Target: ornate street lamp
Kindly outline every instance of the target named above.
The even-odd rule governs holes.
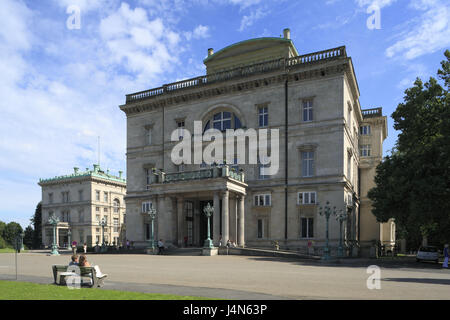
[[[149,246],[153,252],[155,248],[154,241],[154,220],[156,216],[156,209],[153,208],[153,205],[147,212],[148,215],[150,219],[151,223],[150,237],[151,245]]]
[[[57,243],[56,245],[56,229],[57,225],[60,221],[56,216],[52,214],[53,215],[49,218],[48,223],[53,226],[53,241],[51,255],[59,255]]]
[[[208,202],[207,206],[203,209],[204,213],[207,218],[207,238],[204,243],[204,248],[214,248],[213,243],[210,237],[210,218],[214,211],[214,207],[211,206],[209,202]]]
[[[68,229],[68,245],[67,247],[68,249],[71,248],[71,231],[72,230]]]
[[[339,221],[340,225],[340,237],[338,249],[338,256],[341,257],[343,256],[343,245],[342,241],[343,235],[342,225],[347,219],[347,214],[345,211],[344,213],[342,209],[340,211],[339,209],[339,214],[337,216],[337,220]]]
[[[327,201],[325,206],[324,208],[320,207],[319,210],[319,214],[321,215],[325,215],[326,219],[326,243],[324,249],[324,253],[322,259],[324,260],[328,260],[330,259],[329,240],[329,219],[332,214],[336,216],[336,207],[331,208],[330,206],[329,208],[329,201]]]
[[[105,245],[104,238],[104,229],[107,224],[107,223],[104,217],[100,220],[102,221],[99,221],[99,226],[103,227],[102,228],[102,247],[106,246]]]

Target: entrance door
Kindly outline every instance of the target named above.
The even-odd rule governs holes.
[[[202,246],[203,246],[205,241],[207,238],[207,219],[205,215],[203,210],[207,205],[209,202],[212,207],[213,201],[211,200],[207,201],[200,201],[200,220],[199,235],[200,235],[199,239],[200,243],[197,245]],[[211,240],[213,237],[213,215],[211,215],[210,220],[210,234]]]

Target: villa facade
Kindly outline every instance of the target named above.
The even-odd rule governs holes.
[[[85,243],[90,247],[104,243],[111,245],[123,245],[125,238],[125,205],[124,198],[126,194],[126,181],[122,176],[122,172],[119,172],[119,176],[115,176],[101,170],[100,165],[94,165],[93,171],[88,168],[84,171],[74,168],[73,174],[46,179],[40,179],[39,184],[42,189],[42,244],[47,247],[53,243],[53,226],[49,224],[49,219],[52,215],[59,219],[56,230],[56,242],[59,247],[65,247],[74,240],[81,246]],[[103,218],[107,222],[103,228],[100,223]]]
[[[239,246],[260,247],[273,247],[276,240],[282,248],[314,251],[320,254],[325,241],[326,219],[319,212],[327,204],[347,214],[342,230],[343,240],[350,253],[367,255],[374,242],[380,241],[392,244],[395,239],[394,223],[379,224],[371,212],[371,204],[366,192],[374,185],[375,168],[382,158],[382,145],[387,136],[387,119],[380,108],[362,110],[359,101],[359,90],[352,61],[344,46],[300,56],[290,37],[290,30],[285,29],[283,38],[258,38],[236,43],[215,53],[211,48],[205,61],[207,75],[128,95],[125,104],[120,106],[127,116],[127,194],[125,198],[127,213],[126,237],[134,242],[136,246],[147,246],[151,236],[151,221],[148,213],[150,208],[157,209],[154,224],[155,239],[162,239],[167,245],[182,246],[202,246],[207,236],[207,222],[203,209],[209,202],[214,208],[211,224],[211,234],[215,245],[225,244],[229,238]],[[172,163],[171,152],[178,142],[171,139],[173,132],[184,129],[194,132],[194,121],[202,121],[202,131],[214,128],[224,132],[228,129],[273,129],[279,132],[279,171],[274,175],[267,175],[267,165],[218,162],[214,164]],[[340,224],[335,215],[329,219],[329,236],[333,254],[340,239]]]

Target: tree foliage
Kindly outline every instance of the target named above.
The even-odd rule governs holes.
[[[7,224],[6,225],[3,231],[2,238],[6,241],[7,245],[11,247],[15,247],[15,243],[17,236],[23,232],[21,225],[15,222],[11,222]]]
[[[31,248],[38,249],[41,247],[42,241],[42,205],[40,201],[36,207],[35,213],[34,215],[30,220],[33,225],[33,239]]]
[[[448,49],[445,53],[446,59],[440,63],[442,68],[438,71],[438,80],[432,77],[425,84],[417,77],[413,87],[406,90],[403,102],[399,104],[392,116],[394,123],[394,128],[400,132],[395,148],[390,156],[385,157],[378,167],[375,179],[376,187],[369,191],[368,197],[373,201],[373,213],[379,222],[386,222],[389,218],[394,218],[398,227],[399,236],[417,242],[423,235],[436,244],[442,244],[450,240],[450,111],[449,104],[450,96],[448,91],[450,82],[450,52]]]

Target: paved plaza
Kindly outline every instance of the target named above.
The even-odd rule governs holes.
[[[230,299],[412,299],[450,299],[450,270],[445,270],[436,265],[425,263],[420,264],[413,262],[405,264],[386,263],[375,260],[335,264],[303,260],[271,257],[241,256],[176,256],[126,255],[88,255],[89,262],[100,265],[102,272],[109,274],[103,288],[132,291],[200,296]],[[18,255],[18,280],[42,283],[53,283],[51,264],[67,264],[71,255],[49,256],[44,253],[22,253]],[[15,279],[15,262],[14,254],[0,254],[0,280]],[[368,274],[367,267],[372,264],[378,264],[381,268],[381,289],[368,290],[367,285]]]

